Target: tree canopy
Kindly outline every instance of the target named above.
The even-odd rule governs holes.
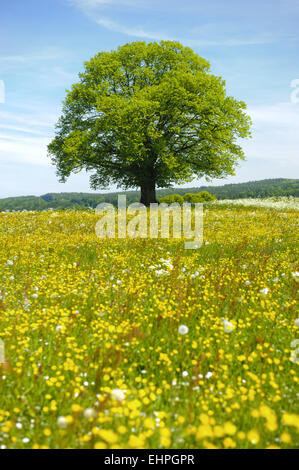
[[[84,169],[92,173],[90,179],[92,189],[103,188],[115,183],[122,188],[141,188],[141,201],[147,205],[151,202],[156,202],[156,187],[164,188],[190,181],[196,177],[219,178],[234,174],[234,168],[245,155],[236,139],[250,136],[250,119],[244,111],[246,107],[245,103],[226,95],[224,80],[210,73],[210,64],[190,49],[177,42],[167,41],[147,43],[141,41],[123,45],[115,51],[99,53],[85,64],[85,71],[79,74],[79,83],[74,84],[64,100],[62,114],[56,126],[56,136],[47,148],[61,181],[65,181],[70,174]]]

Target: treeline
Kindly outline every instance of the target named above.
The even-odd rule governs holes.
[[[117,206],[118,194],[126,194],[128,204],[139,201],[140,195],[139,191],[127,191],[125,192],[114,192],[105,194],[101,193],[97,194],[85,193],[49,193],[38,197],[34,196],[14,197],[0,199],[0,210],[38,210],[38,211],[50,209],[78,209],[95,208],[99,203],[104,202],[111,203]],[[234,184],[228,184],[221,186],[205,186],[189,188],[173,188],[161,189],[157,191],[157,196],[159,200],[165,197],[173,194],[177,194],[183,197],[187,193],[198,193],[203,191],[207,191],[218,199],[260,198],[264,197],[287,196],[295,196],[299,197],[299,179],[269,179],[265,180]]]

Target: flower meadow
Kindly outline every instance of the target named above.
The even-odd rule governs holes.
[[[279,210],[284,210],[288,209],[299,210],[299,198],[290,196],[288,197],[279,197],[257,198],[251,198],[233,199],[229,200],[227,199],[214,201],[212,205],[221,206],[233,206],[252,207],[269,208]]]
[[[0,213],[0,335],[2,350],[0,369],[0,448],[89,448],[94,449],[221,448],[298,448],[299,416],[298,404],[299,314],[296,305],[299,282],[298,251],[298,211],[292,208],[281,210],[271,208],[215,207],[211,206],[204,209],[204,244],[197,250],[184,250],[184,241],[175,239],[98,239],[94,231],[99,216],[90,211],[63,211]]]

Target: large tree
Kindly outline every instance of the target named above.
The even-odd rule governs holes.
[[[124,188],[141,188],[141,202],[147,205],[156,201],[155,187],[168,187],[175,183],[190,181],[196,177],[219,178],[234,174],[234,169],[239,159],[245,159],[237,138],[249,136],[250,120],[244,111],[246,104],[226,95],[224,80],[211,74],[209,62],[178,42],[162,41],[158,43],[133,42],[120,47],[115,51],[99,53],[86,64],[84,72],[79,74],[79,83],[74,84],[64,100],[62,115],[56,126],[56,138],[47,146],[61,181],[65,181],[70,174],[84,169],[93,172],[89,180],[93,189],[106,187],[113,182]]]

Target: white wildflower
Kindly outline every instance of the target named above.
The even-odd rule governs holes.
[[[113,389],[111,393],[111,398],[115,400],[120,402],[124,400],[125,399],[125,395],[123,391],[119,389]]]
[[[86,408],[83,413],[83,414],[86,419],[95,418],[97,417],[97,413],[95,409],[93,408]]]
[[[188,333],[189,332],[189,328],[185,325],[180,325],[178,328],[178,332],[180,335],[184,335]]]
[[[231,322],[224,318],[222,318],[223,328],[225,333],[230,333],[234,330],[234,326]]]
[[[171,270],[173,269],[173,266],[170,259],[166,259],[160,258],[159,261],[165,266]]]
[[[156,270],[155,273],[157,277],[168,275],[169,273],[168,271],[161,269],[160,270]]]
[[[64,429],[67,427],[67,419],[63,416],[59,416],[57,420],[57,424],[59,428]]]
[[[260,291],[259,291],[262,295],[266,296],[268,294],[269,290],[268,288],[262,288],[264,289],[260,289]]]

